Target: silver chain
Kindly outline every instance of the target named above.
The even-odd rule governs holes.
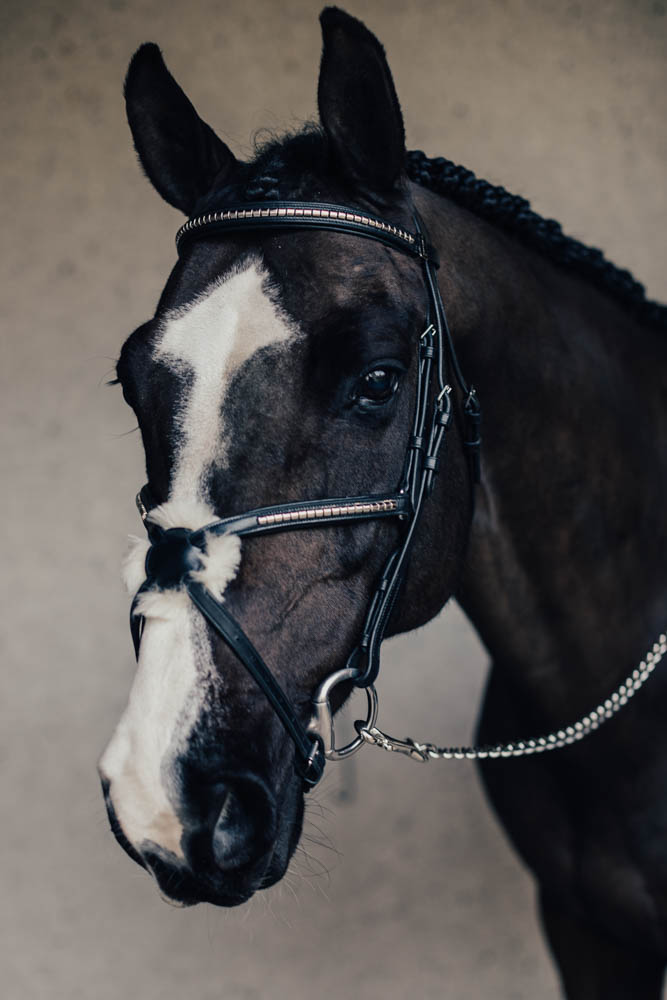
[[[636,669],[627,677],[609,697],[592,711],[573,724],[541,737],[509,743],[486,746],[458,747],[439,747],[432,743],[419,743],[410,739],[400,740],[390,737],[375,726],[367,728],[361,723],[357,726],[360,737],[367,743],[392,752],[397,752],[423,762],[434,759],[456,760],[519,757],[554,750],[579,742],[620,711],[640,689],[652,674],[667,651],[667,635],[662,633]]]

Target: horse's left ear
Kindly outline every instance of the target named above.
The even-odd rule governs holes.
[[[128,120],[140,161],[150,181],[165,200],[189,216],[199,198],[208,193],[216,182],[220,183],[232,173],[237,162],[229,149],[199,116],[188,98],[167,69],[158,46],[147,42],[139,48],[131,60],[125,83],[125,96]]]
[[[360,21],[335,7],[326,7],[320,16],[323,38],[323,49],[318,90],[318,102],[321,123],[328,137],[338,165],[347,178],[370,193],[387,193],[395,188],[404,169],[405,153],[405,138],[402,114],[383,48],[379,41]]]

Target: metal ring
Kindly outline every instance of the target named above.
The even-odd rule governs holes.
[[[329,760],[340,760],[350,756],[362,747],[366,741],[359,735],[349,743],[340,748],[336,748],[333,714],[330,703],[331,692],[339,684],[348,681],[353,681],[361,675],[361,671],[353,667],[346,667],[328,676],[317,690],[313,700],[314,713],[308,726],[308,731],[318,736],[322,742],[324,755]],[[376,722],[378,710],[377,692],[372,684],[365,689],[368,709],[366,722],[358,721],[364,729],[372,728]]]

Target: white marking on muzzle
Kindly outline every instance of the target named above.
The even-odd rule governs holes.
[[[124,833],[136,848],[149,840],[182,858],[182,826],[171,801],[180,794],[174,765],[179,754],[183,752],[198,717],[206,691],[205,679],[211,679],[213,664],[201,617],[193,606],[184,586],[167,590],[153,589],[140,595],[133,613],[145,617],[137,672],[126,710],[99,766],[102,773],[111,783],[110,792],[116,815]],[[240,538],[233,536],[210,536],[201,555],[202,568],[191,574],[221,600],[228,584],[236,574],[241,558]],[[167,503],[151,511],[150,519],[165,528],[183,526],[196,529],[214,521],[214,514],[206,504]],[[150,543],[131,535],[129,551],[123,562],[123,578],[128,589],[135,593],[145,578],[144,563]]]
[[[192,604],[183,587],[142,594],[136,611],[145,617],[137,672],[124,714],[100,762],[100,771],[111,783],[110,796],[122,830],[136,849],[149,840],[182,858],[182,825],[175,808],[181,797],[177,765],[198,722],[216,674],[205,621]],[[167,316],[153,356],[187,381],[175,420],[180,438],[176,452],[168,502],[152,511],[149,518],[163,527],[201,528],[216,518],[206,501],[205,476],[212,462],[224,467],[227,450],[222,419],[225,395],[235,371],[259,349],[288,340],[296,332],[268,292],[266,274],[256,260],[242,270],[233,271],[185,308]],[[201,558],[202,568],[193,573],[219,600],[238,570],[242,551],[238,536],[210,536]],[[124,561],[123,576],[128,589],[134,594],[143,581],[148,543],[135,537]]]
[[[182,858],[181,840],[183,828],[171,801],[179,795],[178,778],[174,765],[200,712],[198,680],[206,669],[206,651],[196,646],[196,612],[184,591],[142,594],[141,613],[146,616],[136,673],[125,712],[100,762],[100,772],[110,783],[110,795],[117,818],[128,840],[139,850],[145,841],[150,841]]]

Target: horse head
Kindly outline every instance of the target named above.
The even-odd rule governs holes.
[[[340,518],[299,531],[247,535],[223,530],[195,551],[187,539],[217,519],[275,505],[394,494],[404,475],[408,452],[423,447],[411,439],[420,386],[419,344],[428,320],[429,292],[419,257],[349,231],[260,229],[208,230],[185,242],[152,318],[127,338],[117,365],[118,380],[141,429],[152,504],[146,516],[154,545],[136,541],[125,565],[128,587],[141,590],[133,611],[143,622],[136,675],[124,714],[101,760],[100,769],[113,831],[130,855],[153,874],[164,894],[176,901],[235,905],[282,877],[299,839],[304,807],[304,780],[295,764],[295,746],[263,691],[210,622],[191,601],[182,580],[195,579],[238,622],[282,689],[302,727],[308,726],[314,691],[349,660],[388,559],[406,531],[399,517]],[[251,162],[241,162],[202,120],[168,71],[156,45],[142,45],[131,62],[125,89],[129,122],[141,164],[157,192],[189,217],[206,218],[231,206],[291,201],[343,205],[365,218],[381,217],[401,231],[415,233],[417,192],[406,178],[403,119],[382,46],[360,22],[331,7],[322,14],[323,50],[318,89],[320,124],[261,147]],[[471,517],[471,496],[461,422],[455,415],[448,434],[446,473],[437,477],[407,560],[401,595],[387,624],[389,634],[412,629],[431,619],[453,592],[462,565]],[[349,683],[334,691],[333,709],[351,692]]]

